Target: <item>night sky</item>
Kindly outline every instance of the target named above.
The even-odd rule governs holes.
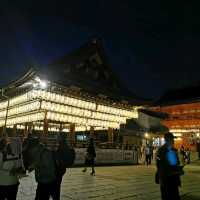
[[[198,28],[200,20],[198,7],[195,8],[189,4],[164,4],[164,1],[134,0],[95,0],[51,1],[42,0],[38,1],[26,0],[22,0],[11,3],[2,0],[0,8],[0,65],[1,69],[0,78],[0,85],[5,84],[24,73],[28,68],[29,65],[38,64],[46,64],[58,57],[63,55],[77,48],[82,44],[92,38],[97,36],[103,39],[106,51],[113,69],[132,92],[139,96],[153,98],[157,98],[167,89],[176,87],[183,87],[188,85],[200,83],[200,36],[198,32]]]

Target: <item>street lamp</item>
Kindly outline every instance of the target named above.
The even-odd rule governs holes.
[[[38,77],[37,76],[34,80],[36,81],[33,83],[33,87],[36,88],[38,87],[42,89],[46,89],[48,86],[48,82],[44,80],[42,80]]]
[[[149,136],[149,134],[147,133],[145,133],[145,138],[148,138]]]
[[[40,82],[40,86],[42,89],[46,89],[47,87],[47,82],[46,81],[42,81]]]

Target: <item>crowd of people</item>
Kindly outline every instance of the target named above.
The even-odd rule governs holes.
[[[57,138],[58,147],[52,151],[40,142],[39,138],[30,135],[22,142],[18,141],[18,145],[16,145],[16,141],[9,141],[9,139],[5,137],[0,139],[0,200],[16,200],[19,186],[20,182],[19,180],[34,170],[35,172],[35,179],[37,183],[36,193],[35,196],[35,200],[49,200],[51,196],[52,200],[60,200],[60,192],[62,180],[67,168],[71,167],[73,165],[75,158],[75,151],[68,143],[65,135],[59,134]],[[90,138],[88,144],[85,157],[85,167],[83,172],[86,172],[88,167],[90,166],[92,170],[91,175],[95,176],[95,160],[96,154],[95,149],[94,142],[93,138]]]
[[[35,200],[49,200],[51,196],[53,200],[60,200],[60,191],[62,180],[67,168],[73,165],[75,158],[75,152],[73,148],[69,146],[65,135],[59,134],[57,140],[58,145],[56,149],[52,150],[49,149],[40,142],[39,138],[32,137],[31,135],[23,141],[21,146],[19,140],[14,142],[9,141],[8,138],[0,138],[0,200],[16,200],[18,189],[20,183],[19,179],[24,177],[30,172],[34,170],[35,172],[35,178],[37,185]],[[148,144],[133,148],[137,155],[138,162],[141,164],[151,165],[153,160],[155,161],[157,168],[155,179],[156,183],[160,184],[161,196],[163,200],[180,200],[179,189],[178,189],[181,185],[180,176],[184,174],[183,170],[183,166],[190,163],[191,158],[190,157],[191,153],[190,149],[183,146],[180,147],[179,153],[174,147],[174,135],[168,132],[165,136],[165,144],[159,148]],[[85,159],[83,172],[87,172],[87,167],[91,167],[91,175],[95,176],[95,164],[96,152],[93,138],[90,138],[88,144],[85,155]],[[181,159],[179,160],[178,154],[180,154]]]
[[[58,148],[54,151],[50,150],[40,143],[39,138],[29,137],[23,141],[23,145],[17,145],[16,142],[10,141],[6,138],[1,138],[0,141],[0,200],[16,200],[18,189],[20,183],[19,179],[21,178],[33,170],[35,171],[35,177],[37,185],[35,200],[49,200],[50,196],[54,200],[60,200],[60,190],[62,178],[66,171],[66,168],[71,166],[73,164],[75,157],[75,152],[68,144],[66,139],[64,135],[59,135],[58,140]],[[18,146],[18,151],[15,150],[17,146]]]
[[[139,149],[139,153],[138,155],[139,159],[139,163],[142,164],[146,164],[148,166],[152,164],[153,163],[151,162],[156,160],[156,153],[158,149],[158,147],[148,144],[144,145],[142,145]]]
[[[140,149],[140,163],[142,164],[146,164],[147,166],[151,165],[153,159],[155,162],[157,167],[157,171],[155,177],[155,183],[160,184],[161,198],[163,200],[180,200],[179,189],[181,185],[181,178],[180,178],[184,173],[183,168],[186,164],[190,164],[191,160],[191,149],[182,145],[178,151],[174,146],[174,138],[176,138],[172,135],[174,134],[168,133],[164,135],[165,143],[160,148],[150,145],[151,144],[142,145]],[[197,148],[197,150],[199,154],[199,160],[200,158],[200,149]],[[179,154],[180,156],[180,161],[179,158]],[[200,144],[199,147],[200,148]]]
[[[139,149],[138,155],[139,159],[139,163],[142,164],[146,164],[148,166],[152,164],[152,161],[156,161],[156,155],[159,147],[148,144],[145,144],[147,145],[142,145]],[[188,147],[184,147],[182,144],[178,152],[178,153],[180,156],[180,160],[183,165],[190,164],[191,160],[191,149]],[[197,151],[199,155],[198,159],[200,159],[200,151]]]

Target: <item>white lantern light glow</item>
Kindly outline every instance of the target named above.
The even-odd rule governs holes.
[[[54,121],[63,122],[74,123],[78,125],[86,125],[96,127],[100,127],[104,128],[106,127],[115,128],[119,128],[121,124],[126,123],[126,119],[133,118],[137,117],[137,111],[133,110],[128,110],[102,105],[97,105],[96,103],[83,100],[72,97],[66,96],[43,90],[41,90],[43,85],[43,88],[47,86],[47,82],[45,83],[40,80],[41,89],[37,89],[39,90],[34,89],[24,94],[10,99],[10,107],[8,111],[8,125],[11,125],[28,122],[32,120],[34,121],[43,120],[44,116],[45,110],[48,111],[47,118]],[[5,119],[7,105],[8,101],[0,102],[0,126],[3,126]],[[37,111],[39,113],[31,113]]]

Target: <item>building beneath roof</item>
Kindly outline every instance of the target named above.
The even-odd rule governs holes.
[[[190,147],[191,149],[195,149],[196,145],[196,143],[199,139],[200,133],[200,103],[199,86],[192,86],[194,87],[190,87],[174,90],[169,91],[164,94],[158,102],[156,102],[155,106],[150,109],[159,112],[163,112],[169,115],[168,116],[162,123],[169,128],[170,131],[174,133],[177,137],[176,142],[176,146],[179,148],[182,144],[186,147]]]
[[[157,112],[149,110],[146,108],[141,108],[139,109],[138,110],[138,118],[128,120],[126,124],[121,126],[120,131],[121,135],[123,135],[123,144],[127,146],[146,146],[146,144],[150,144],[153,146],[159,146],[163,144],[163,137],[164,133],[169,132],[168,128],[161,123],[163,119],[164,119],[168,116],[165,113]]]
[[[89,131],[91,136],[95,137],[95,132],[107,130],[109,144],[114,142],[114,130],[119,129],[121,124],[126,124],[127,119],[137,118],[139,114],[137,110],[145,101],[134,96],[131,92],[126,89],[114,73],[110,65],[107,60],[102,44],[101,40],[97,39],[88,42],[77,50],[63,57],[59,58],[52,62],[47,66],[33,66],[26,74],[7,85],[1,88],[2,95],[0,99],[0,127],[2,127],[2,134],[8,133],[15,136],[18,132],[26,137],[28,133],[35,132],[45,135],[49,133],[64,132],[68,135],[71,143],[76,143],[76,132]]]

